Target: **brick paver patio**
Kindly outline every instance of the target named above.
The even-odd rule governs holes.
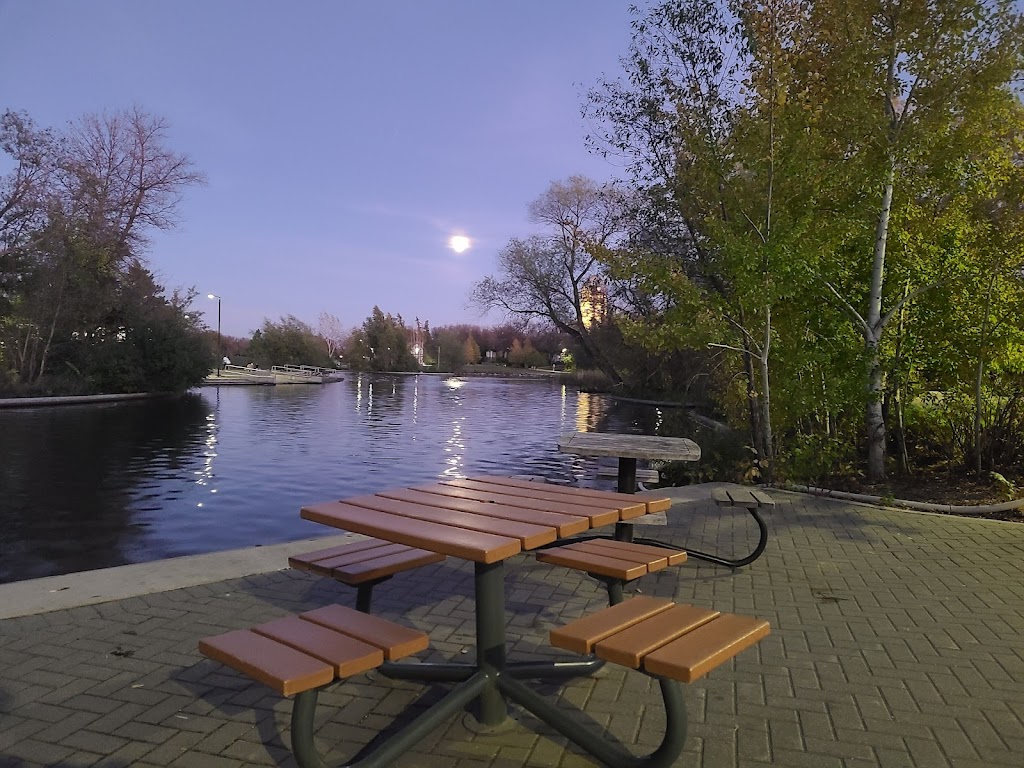
[[[765,557],[738,573],[696,561],[646,577],[626,589],[769,619],[773,636],[686,690],[691,736],[679,766],[711,768],[768,766],[822,768],[885,766],[981,768],[1024,765],[1024,525],[900,512],[774,491],[778,504],[765,515],[772,535]],[[291,765],[288,728],[289,702],[197,654],[197,638],[331,602],[354,603],[354,591],[305,574],[288,570],[0,622],[0,766],[122,767]],[[399,576],[376,589],[374,612],[420,627],[431,635],[430,658],[450,658],[473,652],[472,566],[450,558],[446,563]],[[395,764],[413,767],[591,766],[595,763],[527,714],[499,733],[475,733],[458,717]],[[566,658],[545,644],[548,629],[607,604],[603,587],[585,577],[523,557],[511,561],[507,599],[513,655]],[[350,679],[321,696],[318,741],[340,760],[437,699],[440,691],[371,674]],[[646,676],[609,665],[594,677],[565,685],[562,701],[582,708],[628,743],[650,750],[662,733],[661,699]],[[744,513],[724,513],[708,501],[675,504],[667,526],[647,529],[683,547],[742,551],[755,531]]]

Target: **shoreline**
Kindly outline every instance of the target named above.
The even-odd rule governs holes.
[[[132,400],[149,399],[178,396],[179,393],[171,392],[148,392],[146,393],[124,393],[70,396],[53,396],[10,398],[0,398],[0,408],[38,407],[43,406],[74,405]]]

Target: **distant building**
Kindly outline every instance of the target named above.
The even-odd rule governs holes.
[[[594,325],[604,323],[608,316],[608,308],[607,287],[602,279],[595,277],[590,277],[582,287],[580,297],[580,304],[583,323],[585,327],[589,329]]]

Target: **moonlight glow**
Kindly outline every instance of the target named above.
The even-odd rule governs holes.
[[[461,235],[453,235],[448,242],[450,248],[457,253],[461,253],[465,251],[470,247],[471,243],[470,239],[468,237]]]

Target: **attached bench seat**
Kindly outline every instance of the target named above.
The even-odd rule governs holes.
[[[712,493],[712,498],[719,506],[738,506],[750,509],[755,509],[762,506],[773,507],[775,502],[769,495],[757,489],[741,488],[713,488]]]
[[[641,671],[658,679],[665,707],[666,719],[665,734],[658,748],[646,756],[636,756],[620,742],[582,727],[561,714],[559,708],[526,694],[520,694],[534,712],[542,714],[548,722],[609,765],[628,765],[637,768],[669,768],[676,764],[685,744],[687,727],[685,703],[679,684],[693,682],[770,634],[769,623],[756,618],[720,612],[692,605],[678,605],[667,599],[638,596],[575,621],[550,633],[550,641],[553,646],[583,654],[593,654],[606,661]]]
[[[584,571],[594,578],[605,583],[608,591],[610,605],[621,603],[623,599],[623,583],[686,561],[687,555],[685,551],[602,538],[594,538],[539,551],[537,555],[538,561]]]
[[[427,648],[430,641],[425,633],[340,605],[328,606],[200,640],[198,646],[201,653],[236,670],[286,696],[295,696],[292,714],[292,745],[299,766],[322,766],[312,740],[315,709],[319,689],[336,681],[377,668],[385,662],[399,659]]]
[[[594,654],[599,658],[657,676],[690,683],[770,634],[769,622],[750,617],[720,612],[692,605],[678,605],[667,599],[638,596],[551,631],[551,645],[582,654]]]
[[[370,612],[373,587],[401,572],[445,560],[445,555],[373,538],[368,538],[353,543],[289,557],[288,562],[290,567],[333,578],[347,585],[357,587],[356,609],[365,613]]]

